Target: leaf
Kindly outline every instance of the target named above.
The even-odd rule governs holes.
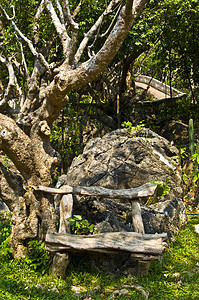
[[[76,221],[75,225],[78,229],[79,228],[81,227],[80,223]]]
[[[75,220],[71,217],[70,217],[66,219],[68,220],[66,221],[72,222]]]
[[[80,215],[74,215],[74,218],[77,220],[82,220],[82,216]]]
[[[193,181],[196,182],[199,178],[199,172],[196,172],[198,173],[194,175]]]
[[[167,176],[166,180],[166,184],[171,184],[172,182]]]
[[[188,182],[186,173],[185,175],[184,173],[182,177],[185,184],[189,183]]]

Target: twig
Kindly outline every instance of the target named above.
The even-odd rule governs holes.
[[[100,35],[101,38],[105,36],[107,33],[108,35],[108,33],[113,25],[115,21],[118,16],[121,9],[121,6],[123,5],[120,4],[118,9],[110,25],[106,31],[106,32]]]
[[[68,36],[65,25],[61,23],[60,19],[58,17],[51,1],[49,0],[45,0],[46,7],[50,15],[52,21],[59,36],[60,37],[63,49],[63,53],[66,58],[67,51],[70,44],[71,38]]]
[[[81,8],[81,4],[82,4],[84,0],[80,0],[80,1],[78,5],[74,11],[72,15],[72,16],[74,19],[79,12],[80,12]]]

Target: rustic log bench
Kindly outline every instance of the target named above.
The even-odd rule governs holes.
[[[76,186],[74,187],[65,185],[58,189],[40,186],[34,188],[35,190],[50,193],[59,194],[63,195],[60,202],[60,216],[59,233],[48,232],[45,239],[46,250],[56,253],[54,260],[55,265],[62,265],[62,269],[58,275],[62,276],[69,262],[68,256],[68,252],[73,252],[86,251],[106,253],[130,253],[132,259],[138,260],[137,269],[137,273],[141,275],[147,275],[151,260],[159,260],[165,247],[165,243],[164,241],[167,237],[167,233],[155,234],[145,234],[143,222],[141,214],[139,199],[145,197],[154,196],[157,186],[156,184],[147,183],[141,186],[140,187],[122,190],[115,190],[94,186],[90,187]],[[67,219],[72,216],[73,204],[73,195],[77,195],[106,197],[113,199],[125,199],[131,202],[132,214],[132,221],[135,232],[119,232],[103,233],[91,235],[81,235],[81,236],[70,234],[70,225]]]

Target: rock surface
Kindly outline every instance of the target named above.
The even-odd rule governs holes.
[[[124,129],[114,131],[101,138],[92,139],[85,147],[83,154],[74,159],[70,168],[65,178],[68,184],[77,185],[77,184],[86,186],[97,185],[109,188],[127,188],[136,187],[150,181],[161,181],[165,182],[167,177],[172,181],[170,195],[172,199],[175,195],[177,197],[182,197],[181,181],[181,177],[179,173],[178,154],[178,149],[170,144],[167,140],[148,129],[136,129],[130,132]]]

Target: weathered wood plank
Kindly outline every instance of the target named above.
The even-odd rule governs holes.
[[[47,233],[46,240],[46,249],[50,251],[91,251],[106,252],[113,251],[126,252],[150,255],[161,255],[164,249],[164,246],[161,240],[167,237],[167,233],[159,234],[145,234],[145,235],[133,232],[120,232],[104,233],[93,235],[83,235],[59,234],[53,233],[49,232],[51,233]]]
[[[156,184],[148,183],[145,184],[139,187],[127,189],[122,189],[114,190],[101,187],[93,186],[89,187],[79,186],[71,186],[65,185],[63,186],[59,189],[41,186],[34,187],[35,190],[51,193],[60,194],[77,194],[87,196],[98,196],[110,198],[115,199],[126,199],[131,200],[139,198],[144,197],[152,196],[155,193],[157,186]]]
[[[60,203],[60,216],[59,233],[61,234],[66,233],[70,233],[70,223],[66,219],[72,216],[73,202],[73,196],[70,194],[66,194],[68,195],[63,195],[61,200]],[[67,267],[68,266],[70,261],[70,257],[68,253],[66,252],[64,253],[56,252],[53,259],[52,270],[51,270],[53,275],[57,278],[62,277],[64,280]]]
[[[131,256],[132,259],[137,260],[142,262],[149,261],[160,260],[161,256],[162,255],[150,255],[139,253],[132,253]]]
[[[132,215],[132,221],[134,228],[135,232],[143,234],[145,233],[144,228],[141,212],[140,204],[136,201],[131,201]]]
[[[68,218],[72,216],[73,204],[73,198],[72,194],[67,194],[69,195],[63,195],[63,196],[60,203],[60,220],[59,229],[59,233],[70,233],[70,224],[67,220]]]

